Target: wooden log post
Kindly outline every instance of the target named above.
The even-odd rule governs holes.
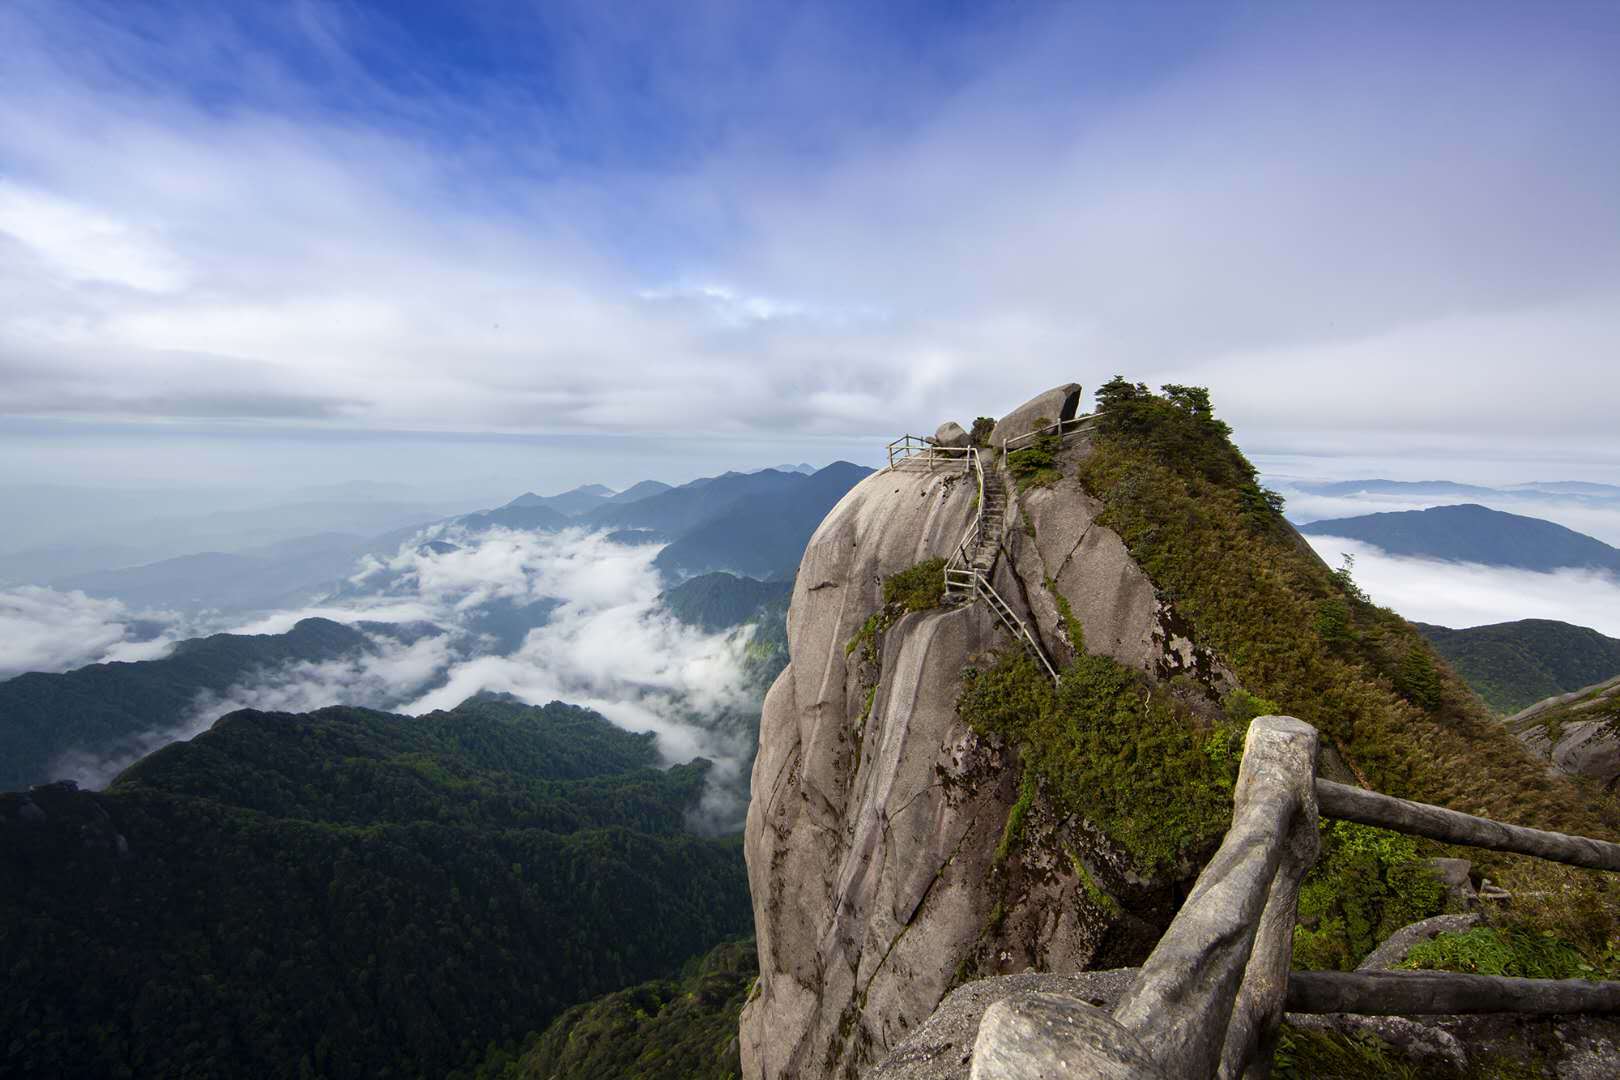
[[[1295,972],[1289,979],[1286,1010],[1298,1013],[1350,1013],[1368,1015],[1401,1015],[1503,1013],[1546,1015],[1577,1013],[1620,1013],[1620,982],[1516,978],[1432,971],[1388,972]]]
[[[1219,850],[1204,869],[1187,900],[1114,1013],[1117,1021],[1143,1041],[1166,1074],[1188,1077],[1241,1074],[1280,1016],[1291,959],[1292,929],[1298,881],[1310,864],[1316,843],[1313,786],[1318,740],[1315,728],[1291,717],[1267,716],[1251,722],[1234,798],[1234,819]],[[1275,892],[1278,902],[1269,919],[1261,918]],[[1280,869],[1292,882],[1276,889]],[[1308,838],[1300,836],[1300,825],[1309,825]]]
[[[1414,802],[1321,779],[1314,784],[1322,815],[1451,843],[1534,856],[1571,865],[1620,872],[1620,845],[1595,839],[1511,825],[1422,803]]]

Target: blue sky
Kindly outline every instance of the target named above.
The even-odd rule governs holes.
[[[0,10],[0,479],[26,475],[46,428],[57,445],[123,431],[131,464],[145,442],[274,431],[321,454],[317,432],[388,432],[430,448],[452,433],[701,439],[705,464],[779,445],[771,460],[825,460],[905,430],[1002,411],[1049,384],[1111,377],[1204,383],[1252,451],[1394,458],[1436,475],[1451,461],[1534,463],[1537,475],[1620,471],[1612,411],[1620,387],[1620,140],[1614,139],[1620,11],[1614,4],[585,4],[524,2],[215,4],[13,0]],[[265,442],[237,439],[242,461]]]

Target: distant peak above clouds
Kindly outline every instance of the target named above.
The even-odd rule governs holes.
[[[1620,550],[1589,536],[1545,520],[1495,510],[1476,504],[1461,504],[1417,510],[1380,513],[1311,522],[1300,527],[1305,534],[1345,537],[1374,545],[1391,555],[1429,558],[1547,572],[1564,568],[1590,568],[1620,574]]]

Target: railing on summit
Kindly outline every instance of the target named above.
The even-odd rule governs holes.
[[[1032,445],[1039,437],[1056,433],[1060,438],[1081,430],[1096,420],[1099,414],[1090,413],[1049,424],[1019,436],[1007,439],[1002,446],[1003,460],[1008,454]]]
[[[1252,721],[1236,787],[1232,825],[1177,915],[1112,1013],[1065,995],[1027,992],[1011,995],[986,1009],[972,1054],[972,1080],[1027,1080],[1055,1075],[1152,1080],[1267,1077],[1283,1012],[1415,1015],[1461,1013],[1620,1013],[1620,982],[1541,980],[1431,972],[1290,972],[1300,882],[1316,859],[1319,814],[1440,840],[1523,854],[1583,867],[1620,871],[1620,844],[1501,823],[1316,778],[1317,729],[1292,717],[1268,716]]]
[[[994,588],[987,575],[974,566],[974,556],[985,535],[986,477],[982,455],[977,447],[944,447],[925,437],[906,434],[886,445],[891,470],[910,460],[924,459],[931,469],[937,460],[964,460],[964,475],[974,475],[977,487],[974,516],[946,563],[943,571],[945,592],[949,595],[983,599],[1004,627],[1037,659],[1054,683],[1059,681],[1059,674],[1026,624]]]

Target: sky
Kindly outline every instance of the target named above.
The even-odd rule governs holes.
[[[628,4],[472,0],[454,5],[305,0],[273,5],[10,0],[0,10],[0,480],[91,484],[413,479],[445,495],[478,478],[492,489],[689,476],[781,462],[873,461],[887,437],[1005,411],[1048,385],[1112,377],[1206,384],[1247,451],[1315,475],[1344,475],[1346,461],[1377,457],[1399,478],[1462,475],[1481,482],[1620,476],[1613,406],[1620,394],[1620,141],[1612,137],[1620,83],[1620,6],[1608,3],[793,4],[715,0]]]

